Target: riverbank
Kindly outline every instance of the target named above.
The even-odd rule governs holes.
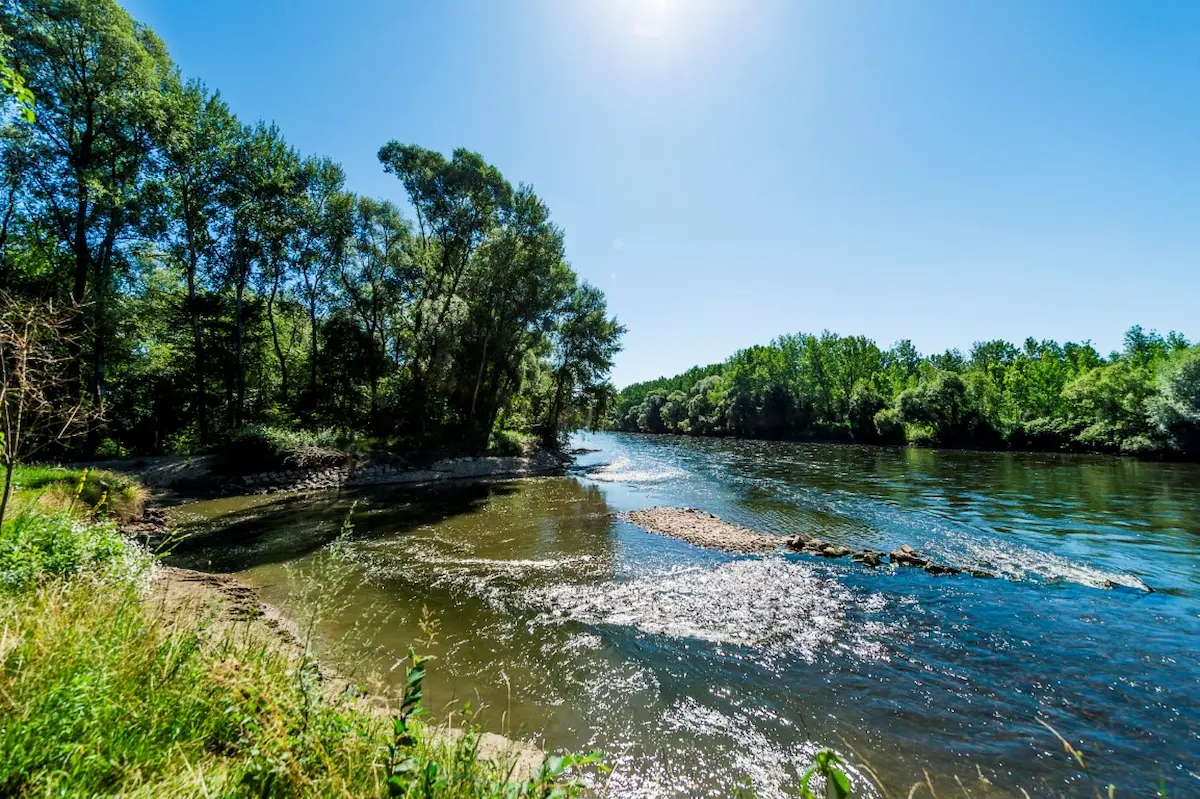
[[[377,691],[369,693],[312,652],[313,642],[297,622],[277,607],[264,601],[255,589],[231,576],[158,565],[154,568],[149,596],[144,602],[153,615],[170,623],[176,619],[202,620],[208,638],[225,644],[230,642],[273,650],[296,668],[309,668],[316,678],[323,701],[337,703],[342,696],[353,696],[358,706],[386,721],[394,717],[401,705],[398,699]],[[535,776],[546,755],[542,749],[529,743],[497,734],[471,730],[479,759],[494,763],[515,782],[526,782]],[[450,746],[456,745],[467,731],[458,727],[439,726],[430,730],[437,739]]]
[[[339,465],[307,469],[287,468],[234,476],[223,472],[214,456],[160,456],[92,462],[78,466],[127,474],[135,478],[147,489],[155,505],[177,504],[195,499],[252,494],[329,490],[377,485],[422,485],[455,481],[516,479],[564,474],[570,459],[561,454],[540,450],[527,455],[443,458],[423,463],[379,456],[356,459]]]
[[[118,532],[117,523],[75,501],[59,507],[27,500],[25,511],[0,527],[0,621],[6,632],[0,648],[0,729],[0,793],[7,795],[88,795],[113,792],[146,795],[209,795],[368,796],[401,795],[414,780],[433,780],[433,795],[484,797],[540,795],[548,790],[578,791],[564,773],[583,758],[549,759],[536,747],[466,726],[435,725],[419,706],[426,660],[410,653],[403,697],[380,691],[368,693],[314,656],[313,624],[301,624],[260,599],[256,591],[231,577],[158,565],[145,548]],[[156,528],[164,523],[152,509],[147,517],[121,523]]]

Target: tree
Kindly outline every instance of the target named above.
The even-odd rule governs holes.
[[[393,141],[381,147],[378,156],[386,171],[396,175],[402,182],[417,215],[417,259],[424,276],[413,310],[409,333],[412,349],[408,362],[414,390],[412,406],[420,430],[424,431],[427,425],[429,376],[441,367],[438,359],[445,345],[445,323],[472,256],[493,227],[498,209],[511,203],[512,188],[500,172],[477,154],[461,148],[454,151],[449,161],[438,152]]]
[[[603,382],[612,366],[612,359],[620,349],[620,339],[626,329],[614,318],[608,317],[606,304],[602,292],[586,283],[581,283],[570,292],[554,334],[554,397],[546,423],[543,427],[543,439],[547,446],[556,447],[565,411],[577,409],[579,400],[584,399],[590,390]]]
[[[239,124],[219,95],[211,94],[198,81],[182,85],[176,82],[168,86],[166,101],[167,124],[163,128],[159,146],[162,163],[162,198],[156,232],[165,245],[167,255],[183,273],[186,283],[185,306],[191,327],[195,405],[201,445],[210,441],[204,346],[200,318],[201,311],[198,291],[206,270],[215,269],[216,224],[223,209],[221,203],[229,190],[225,182],[231,175],[229,165],[240,131]]]
[[[342,263],[341,279],[351,311],[355,314],[371,344],[367,361],[370,386],[370,418],[373,428],[378,426],[378,386],[386,361],[390,316],[407,284],[411,283],[409,227],[392,203],[359,197],[356,209],[352,242]]]
[[[22,0],[7,3],[3,33],[11,37],[12,65],[24,75],[39,105],[29,147],[32,202],[67,253],[71,304],[81,308],[86,300],[91,314],[91,389],[99,407],[105,394],[105,347],[111,323],[107,317],[115,267],[122,262],[120,244],[139,219],[139,194],[145,180],[154,136],[164,121],[162,85],[174,74],[163,44],[150,30],[134,21],[114,0]],[[83,344],[81,336],[75,338],[75,347]]]
[[[1171,357],[1160,369],[1156,377],[1156,395],[1148,401],[1149,420],[1159,435],[1168,440],[1176,451],[1189,454],[1200,452],[1200,346],[1175,350]]]
[[[75,312],[66,312],[52,303],[28,303],[3,293],[0,297],[0,464],[4,469],[3,491],[0,495],[0,524],[4,518],[12,490],[12,480],[15,467],[48,446],[62,442],[80,430],[86,419],[84,398],[73,390],[69,374],[72,362],[68,347],[76,330]]]
[[[306,159],[302,166],[304,190],[300,208],[301,218],[295,268],[299,281],[298,290],[308,312],[310,330],[309,393],[315,399],[318,381],[318,352],[319,346],[318,315],[328,298],[328,281],[343,261],[352,233],[356,198],[344,190],[345,176],[343,167],[328,158]]]

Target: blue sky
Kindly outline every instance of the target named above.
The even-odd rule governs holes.
[[[926,352],[992,338],[1090,339],[1107,352],[1130,324],[1200,336],[1200,2],[880,0],[441,0],[434,2],[279,0],[125,0],[126,8],[161,34],[185,73],[219,89],[243,120],[274,120],[298,150],[332,156],[345,165],[352,190],[400,201],[402,187],[379,167],[375,151],[390,138],[447,151],[461,145],[479,152],[513,181],[533,184],[566,232],[569,258],[578,272],[606,292],[611,308],[630,329],[613,377],[618,386],[723,359],[735,350],[787,332],[829,330],[871,336],[884,347],[905,336]]]

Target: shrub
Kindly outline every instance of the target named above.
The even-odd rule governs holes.
[[[27,587],[48,576],[77,574],[86,571],[101,574],[129,574],[143,572],[148,564],[147,556],[120,534],[112,521],[86,521],[72,516],[69,511],[48,514],[32,510],[27,510],[0,526],[0,587],[11,590]]]
[[[489,454],[501,456],[518,456],[528,453],[536,444],[536,437],[516,430],[497,430],[492,433],[488,449]]]
[[[247,474],[284,468],[311,469],[340,465],[347,460],[346,448],[352,443],[349,438],[340,436],[332,429],[318,430],[290,430],[262,425],[249,425],[233,433],[217,452],[216,467],[227,474]]]
[[[99,444],[96,449],[95,454],[98,458],[119,458],[126,457],[129,453],[118,442],[111,438],[105,438]]]
[[[875,413],[874,422],[879,439],[886,443],[903,443],[905,439],[904,426],[900,421],[898,413],[893,408],[885,408]]]

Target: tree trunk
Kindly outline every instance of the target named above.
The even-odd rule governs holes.
[[[194,358],[194,374],[200,443],[207,444],[209,440],[208,409],[203,364],[203,352],[202,337],[196,293],[196,280],[199,262],[194,225],[194,215],[189,211],[191,203],[185,186],[184,197],[184,220],[186,227],[188,254],[186,271],[188,309],[192,331]]]
[[[2,525],[12,491],[11,487],[13,474],[15,467],[15,462],[9,462],[5,464],[5,476],[2,496],[0,496],[0,525]]]
[[[239,427],[243,424],[244,412],[245,380],[244,357],[244,329],[243,304],[244,282],[239,282],[235,290],[236,297],[235,308],[235,319],[236,383],[237,397],[235,409],[235,426]]]
[[[274,317],[273,310],[279,287],[279,275],[276,269],[267,305],[269,324],[271,331],[274,350],[280,365],[281,385],[281,403],[286,406],[288,401],[288,377],[286,360],[279,341],[277,328]]]
[[[316,302],[315,289],[309,304],[310,338],[310,391],[312,395],[312,400],[315,404],[318,380],[318,368],[317,364],[318,354],[318,336]]]
[[[200,443],[207,444],[209,439],[206,387],[203,366],[203,353],[202,336],[197,303],[195,286],[196,264],[194,256],[192,257],[187,276],[188,302],[193,341],[196,396]]]

